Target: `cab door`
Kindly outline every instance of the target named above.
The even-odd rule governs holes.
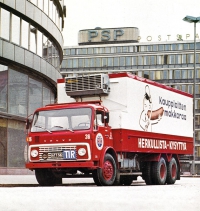
[[[105,147],[109,146],[113,146],[113,143],[111,129],[106,121],[106,117],[105,112],[104,110],[96,110],[95,127],[96,127],[95,142],[94,147],[99,151],[100,151]]]

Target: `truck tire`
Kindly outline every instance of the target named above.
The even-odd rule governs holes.
[[[37,180],[39,184],[39,185],[44,186],[54,186],[59,183],[60,185],[62,182],[61,183],[62,179],[62,178],[56,178],[53,174],[52,172],[47,169],[36,169],[35,171],[35,175]],[[61,181],[59,180],[61,179]]]
[[[146,162],[143,167],[142,173],[142,177],[144,180],[147,186],[148,185],[152,185],[154,184],[152,178],[152,162],[148,161],[150,162]]]
[[[102,186],[102,185],[98,176],[99,175],[98,172],[99,169],[95,169],[95,171],[94,169],[92,173],[93,179],[94,181],[97,186]]]
[[[109,153],[105,154],[104,160],[102,168],[97,169],[95,174],[95,170],[93,178],[97,186],[98,185],[105,186],[109,186],[114,185],[114,184],[116,177],[116,163],[114,159]]]
[[[172,157],[172,158],[168,164],[167,167],[167,174],[166,183],[169,184],[173,184],[175,183],[177,178],[178,168],[177,163],[174,157]]]
[[[166,182],[167,172],[167,168],[165,160],[162,156],[158,162],[153,162],[152,165],[152,180],[155,185],[164,185]]]

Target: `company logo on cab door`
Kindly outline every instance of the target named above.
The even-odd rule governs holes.
[[[101,133],[98,133],[96,137],[96,146],[98,150],[101,150],[103,147],[104,141],[103,137]]]

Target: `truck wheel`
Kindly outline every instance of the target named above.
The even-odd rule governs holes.
[[[143,168],[142,177],[144,180],[147,186],[148,185],[153,185],[152,174],[152,163],[150,162],[146,162]]]
[[[126,186],[130,186],[132,184],[133,178],[132,176],[120,176],[120,184]]]
[[[110,186],[114,184],[116,177],[116,164],[114,158],[109,154],[105,154],[104,161],[102,168],[97,169],[97,178],[96,176],[97,182],[97,186],[98,184],[99,183],[101,184],[99,185],[106,186]]]
[[[172,157],[172,159],[170,161],[167,166],[167,176],[166,183],[169,184],[174,184],[176,182],[178,169],[177,163],[174,157]]]
[[[99,174],[98,173],[99,169],[95,169],[95,171],[94,169],[92,173],[93,179],[94,181],[97,186],[101,186],[102,185],[98,176]]]
[[[35,170],[35,174],[37,181],[38,181],[39,185],[44,186],[55,186],[58,182],[60,183],[59,179],[61,178],[56,178],[53,174],[52,172],[47,169],[37,169]]]
[[[152,169],[152,179],[154,184],[159,185],[164,185],[166,182],[167,172],[167,168],[165,160],[162,156],[158,162],[153,162]]]

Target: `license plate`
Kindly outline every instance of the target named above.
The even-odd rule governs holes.
[[[52,152],[51,155],[51,159],[62,159],[63,157],[63,153],[61,152]]]
[[[70,160],[76,160],[76,150],[67,150],[63,151],[63,159]]]

